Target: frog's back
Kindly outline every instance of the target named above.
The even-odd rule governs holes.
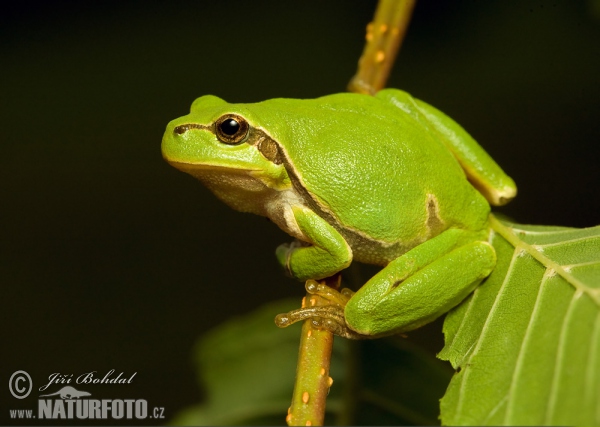
[[[296,189],[308,205],[338,229],[351,244],[357,261],[384,263],[449,227],[474,228],[484,227],[490,208],[485,200],[469,183],[461,167],[450,151],[413,118],[399,109],[374,97],[356,94],[338,94],[312,100],[275,99],[254,105],[253,111],[276,141],[286,141],[281,146],[287,169]]]

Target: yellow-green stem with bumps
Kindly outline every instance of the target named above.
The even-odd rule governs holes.
[[[296,377],[291,407],[286,418],[287,424],[291,426],[310,425],[323,425],[325,413],[326,397],[333,381],[329,374],[333,337],[331,332],[315,328],[311,320],[307,320],[303,323]],[[359,61],[359,69],[348,85],[348,91],[358,93],[374,94],[385,86],[410,20],[415,0],[379,0],[374,19],[367,28],[366,43],[363,53]],[[319,296],[307,294],[302,304],[325,305],[331,303]],[[332,278],[326,279],[326,284],[337,289],[340,284],[340,276],[336,275]]]
[[[331,355],[333,343],[333,334],[329,331],[315,328],[310,319],[303,322],[295,383],[291,406],[285,421],[291,426],[323,425],[325,412],[326,398],[333,381],[329,374]],[[330,302],[316,295],[307,294],[303,301],[302,307],[325,305],[330,304]],[[340,283],[340,275],[332,277],[321,282],[337,289]]]
[[[414,6],[415,0],[379,0],[376,12],[373,21],[367,26],[366,41],[365,47],[359,61],[358,71],[349,83],[348,88],[350,92],[374,94],[385,87],[398,51],[408,27]]]

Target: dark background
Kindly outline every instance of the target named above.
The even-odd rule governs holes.
[[[212,93],[232,102],[250,102],[276,97],[308,98],[344,91],[362,50],[365,27],[373,15],[375,1],[220,1],[20,3],[3,5],[0,15],[0,281],[3,289],[0,310],[0,423],[9,423],[7,408],[34,408],[38,389],[52,372],[78,375],[88,371],[137,373],[132,385],[87,387],[96,398],[146,398],[151,406],[165,406],[167,417],[202,398],[192,369],[191,352],[196,337],[229,317],[250,311],[268,300],[303,295],[303,285],[283,277],[274,261],[274,247],[290,238],[262,218],[233,212],[193,179],[168,166],[160,156],[160,141],[167,121],[185,114],[194,98]],[[600,12],[596,2],[507,0],[500,2],[420,1],[388,86],[401,88],[441,109],[461,123],[517,182],[520,196],[502,211],[520,222],[586,227],[600,223],[600,168]],[[6,386],[11,373],[22,368],[34,379],[34,394],[21,402],[11,397]],[[439,329],[431,345],[439,350]]]

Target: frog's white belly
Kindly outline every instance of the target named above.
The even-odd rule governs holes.
[[[300,229],[294,216],[292,207],[308,209],[304,202],[303,198],[291,188],[283,191],[277,191],[275,195],[267,201],[265,208],[268,217],[284,231],[290,235],[300,240],[310,243],[306,235]]]

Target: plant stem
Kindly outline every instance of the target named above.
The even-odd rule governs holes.
[[[333,341],[333,334],[328,331],[315,328],[310,319],[303,322],[295,383],[291,406],[285,421],[291,426],[323,425],[324,419],[327,394],[333,381],[329,375],[330,364]],[[303,301],[302,307],[324,305],[330,304],[330,302],[316,295],[307,294]],[[325,279],[320,282],[336,289],[339,288],[341,276],[337,274],[331,278]]]
[[[296,377],[291,406],[285,421],[291,426],[310,425],[323,425],[325,413],[326,399],[330,387],[333,381],[329,375],[330,362],[333,343],[333,333],[315,328],[310,319],[303,322]],[[366,43],[363,53],[360,59],[357,74],[353,77],[348,86],[350,92],[374,94],[385,86],[410,20],[415,0],[379,0],[374,19],[367,28]],[[303,308],[308,304],[312,306],[330,304],[330,302],[318,296],[307,294],[303,301]],[[325,280],[325,284],[336,289],[340,287],[340,276],[338,274]]]
[[[363,93],[372,95],[385,87],[399,48],[403,40],[410,21],[415,0],[379,0],[374,19],[367,27],[365,47],[359,61],[358,71],[347,86],[350,92]]]

